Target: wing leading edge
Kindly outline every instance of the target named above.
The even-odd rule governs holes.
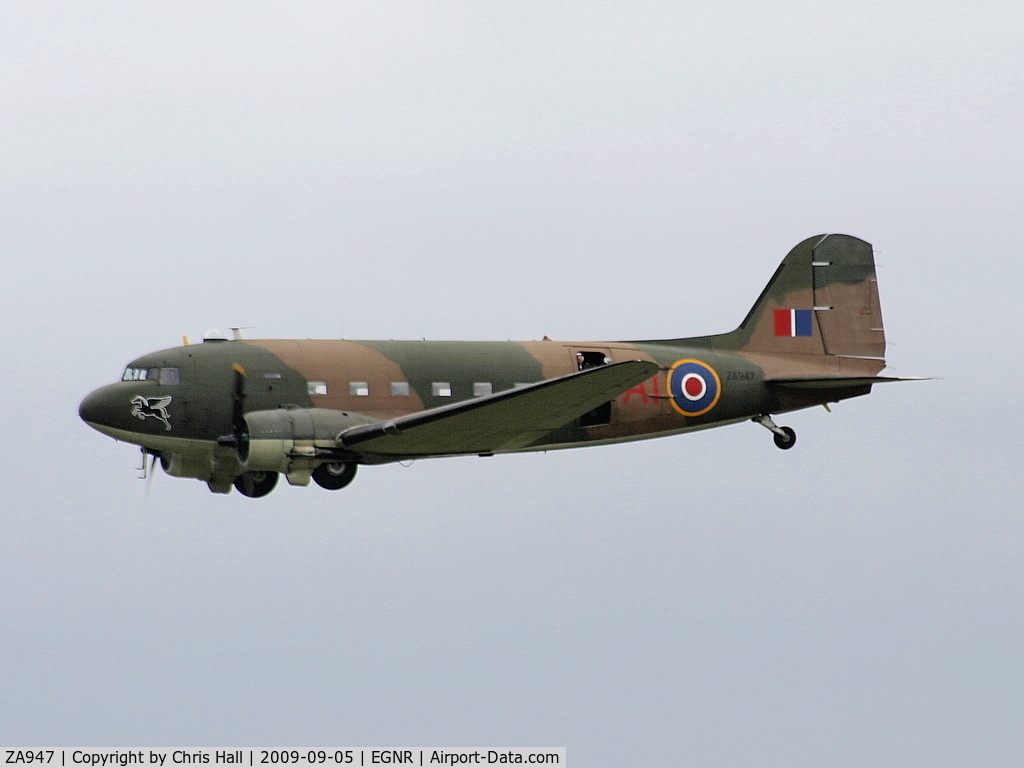
[[[406,457],[496,453],[523,448],[657,374],[660,369],[656,363],[644,361],[627,361],[587,370],[492,395],[420,412],[385,422],[352,427],[338,435],[339,446],[356,453]]]

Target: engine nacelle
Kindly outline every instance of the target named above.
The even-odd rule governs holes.
[[[195,452],[185,454],[176,452],[165,452],[160,452],[160,462],[163,469],[168,475],[184,478],[193,478],[208,481],[213,477],[214,466],[213,457],[209,451]]]
[[[271,471],[287,473],[299,469],[312,470],[321,460],[317,459],[317,448],[336,449],[335,437],[342,431],[356,425],[374,423],[374,419],[361,415],[328,409],[306,408],[281,408],[247,413],[244,418],[245,430],[238,447],[239,459],[245,469],[251,471]]]

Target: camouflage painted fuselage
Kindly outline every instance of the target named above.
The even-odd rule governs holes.
[[[224,491],[245,472],[283,472],[292,483],[305,484],[321,464],[371,464],[422,457],[555,449],[651,438],[748,420],[868,393],[884,365],[885,344],[871,245],[850,236],[832,235],[810,238],[792,249],[740,327],[722,335],[650,341],[584,342],[539,341],[521,342],[294,340],[212,340],[145,355],[129,364],[122,381],[92,392],[81,404],[81,418],[100,431],[159,455],[170,474],[206,480],[213,490]]]

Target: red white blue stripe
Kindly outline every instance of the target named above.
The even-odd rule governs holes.
[[[812,309],[777,309],[774,313],[774,322],[775,336],[792,337],[808,337],[813,335]]]

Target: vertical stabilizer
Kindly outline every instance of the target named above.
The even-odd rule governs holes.
[[[885,343],[872,248],[868,242],[846,235],[819,235],[801,242],[790,251],[738,329],[714,338],[712,343],[719,348],[778,354],[795,354],[884,359]]]

